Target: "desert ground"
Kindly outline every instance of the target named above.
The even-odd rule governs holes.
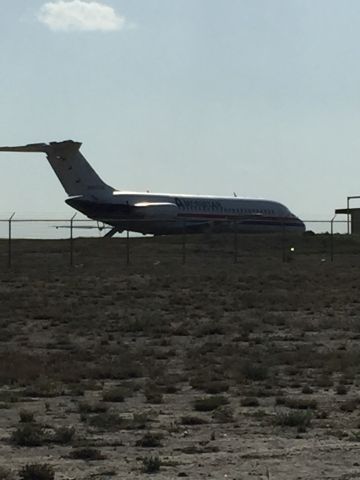
[[[192,479],[360,479],[360,294],[360,240],[344,236],[334,236],[334,259],[331,263],[330,236],[322,235],[291,238],[212,235],[202,236],[155,238],[117,239],[74,239],[73,267],[70,263],[69,241],[13,240],[11,268],[8,264],[8,242],[0,239],[0,478],[46,479],[79,479],[173,479],[181,477]]]

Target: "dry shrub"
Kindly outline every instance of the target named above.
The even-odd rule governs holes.
[[[108,412],[101,413],[89,417],[88,420],[89,425],[99,430],[115,431],[121,427],[123,423],[123,419],[116,413]]]
[[[161,466],[161,462],[158,456],[152,456],[148,457],[143,458],[143,473],[151,474],[156,473],[160,470]]]
[[[151,432],[147,432],[141,439],[137,440],[135,445],[138,447],[149,448],[162,447],[161,442],[162,434]]]
[[[292,411],[290,412],[278,412],[275,417],[274,421],[276,425],[283,426],[296,427],[302,431],[311,425],[311,421],[312,417],[311,413],[308,411]]]
[[[217,394],[225,392],[229,390],[229,384],[223,381],[212,381],[214,382],[205,383],[202,387],[201,389],[205,391],[206,393],[211,394]]]
[[[212,396],[210,397],[205,397],[196,399],[193,404],[194,405],[194,409],[197,411],[205,412],[212,411],[221,406],[226,405],[228,404],[228,400],[226,397],[222,396]]]
[[[228,405],[223,405],[225,406],[221,406],[214,410],[212,417],[216,422],[221,423],[230,423],[234,421],[234,410]]]
[[[30,385],[27,386],[23,393],[24,396],[31,397],[46,398],[59,396],[65,394],[65,389],[62,383],[59,382],[44,376],[39,378],[34,382]]]
[[[125,392],[123,388],[119,387],[115,387],[115,388],[110,389],[103,392],[103,400],[106,402],[124,402],[125,398]]]
[[[345,401],[345,402],[341,404],[340,409],[341,410],[345,412],[349,412],[350,413],[357,409],[358,405],[359,405],[360,401],[358,398],[352,398]]]
[[[208,423],[207,420],[204,419],[200,417],[194,416],[189,416],[182,416],[180,420],[183,425],[190,425],[188,426],[196,425],[200,425]]]
[[[149,381],[146,385],[144,391],[144,393],[147,403],[154,404],[160,404],[163,402],[163,398],[162,389],[158,384],[153,381]]]
[[[31,447],[35,447],[43,445],[47,439],[43,427],[37,424],[33,423],[26,423],[20,425],[13,433],[11,437],[12,442],[16,445],[21,446]]]
[[[14,480],[14,476],[13,472],[9,469],[5,467],[0,466],[0,480]]]
[[[294,409],[304,410],[311,409],[313,410],[317,408],[317,401],[314,399],[303,398],[295,397],[282,397],[282,404],[289,408]]]
[[[75,429],[72,425],[71,427],[64,426],[56,429],[55,430],[52,439],[53,442],[58,444],[65,445],[71,443],[74,437],[75,433]]]
[[[255,397],[246,397],[241,399],[241,405],[245,407],[255,407],[259,406],[259,400]]]
[[[90,461],[97,460],[102,460],[106,458],[101,452],[99,449],[97,449],[89,447],[81,447],[83,448],[78,448],[73,450],[69,453],[69,457],[73,459]]]
[[[27,410],[23,409],[19,411],[20,422],[22,423],[26,423],[33,422],[34,420],[34,412]]]
[[[267,379],[269,374],[269,371],[267,366],[266,365],[258,364],[251,362],[245,362],[242,367],[241,371],[244,376],[247,380],[256,381],[263,381]]]
[[[48,464],[28,464],[22,468],[19,472],[19,476],[21,480],[54,480],[55,476],[55,472],[53,467]]]
[[[90,403],[85,401],[83,402],[79,402],[78,406],[80,414],[82,414],[105,413],[108,409],[108,405],[98,402]]]

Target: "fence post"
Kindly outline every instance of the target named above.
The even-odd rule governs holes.
[[[330,256],[331,262],[333,262],[334,254],[333,234],[333,223],[335,219],[336,215],[334,215],[334,216],[331,220],[331,225],[330,248]]]
[[[284,219],[282,219],[282,237],[281,241],[282,247],[282,261],[285,262],[286,260],[286,254],[285,237],[285,228]]]
[[[73,225],[74,219],[77,214],[78,213],[75,213],[70,220],[70,265],[72,268],[73,264]]]
[[[186,262],[186,228],[185,223],[183,223],[183,227],[182,242],[182,264],[184,265]]]
[[[9,269],[11,267],[12,259],[12,220],[15,215],[15,211],[10,217],[8,220],[8,265]]]
[[[130,265],[130,243],[129,230],[127,230],[126,235],[126,264],[127,266]]]
[[[235,222],[234,243],[234,263],[236,264],[238,261],[238,224],[239,223]]]

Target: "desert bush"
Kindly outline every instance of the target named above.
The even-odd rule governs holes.
[[[145,395],[147,403],[154,404],[161,404],[163,401],[163,395],[161,391],[150,391],[150,390],[145,392]]]
[[[75,397],[80,396],[84,396],[85,392],[83,385],[77,383],[75,384],[70,386],[69,389],[69,393],[70,395]]]
[[[103,400],[106,402],[124,402],[125,398],[125,394],[124,389],[120,387],[116,387],[103,392]]]
[[[322,388],[329,388],[333,386],[333,381],[330,375],[325,374],[327,373],[323,373],[318,377],[317,381],[317,385]]]
[[[147,432],[141,439],[137,440],[135,445],[139,447],[148,448],[162,447],[160,439],[163,437],[159,434],[151,432]]]
[[[35,423],[26,423],[19,426],[13,433],[11,437],[12,442],[17,445],[22,446],[34,447],[43,445],[46,440],[46,437],[43,428],[39,425]]]
[[[143,460],[143,473],[151,474],[159,471],[161,467],[161,462],[158,456],[151,456],[149,457],[145,457]]]
[[[313,393],[313,389],[308,385],[304,385],[302,389],[302,393],[305,394],[311,394]]]
[[[195,336],[199,337],[211,335],[223,335],[224,333],[224,328],[219,322],[212,320],[204,324],[199,327],[195,333]]]
[[[204,419],[200,417],[194,416],[182,416],[180,420],[183,425],[190,425],[188,426],[195,425],[199,425],[208,423],[207,420]]]
[[[240,400],[241,406],[248,407],[255,407],[259,406],[259,400],[255,397],[245,397]]]
[[[225,406],[221,406],[214,410],[212,416],[215,421],[221,423],[230,423],[234,421],[234,412],[232,408],[228,405],[223,405]]]
[[[230,385],[225,382],[221,381],[212,381],[214,382],[205,383],[202,388],[206,393],[211,394],[217,394],[225,392],[229,390],[229,386]]]
[[[248,389],[246,393],[247,397],[251,397],[252,398],[257,397],[264,398],[273,397],[275,393],[273,390],[273,385],[262,385],[264,386],[252,389]]]
[[[147,413],[134,413],[132,417],[132,418],[123,420],[123,427],[128,430],[140,430],[145,429],[150,419]]]
[[[104,413],[108,410],[108,406],[102,403],[98,402],[93,403],[85,402],[79,402],[78,406],[80,414],[82,414]]]
[[[89,447],[82,447],[84,448],[79,448],[75,449],[70,452],[69,457],[73,459],[88,460],[86,461],[97,460],[101,460],[105,459],[105,457],[101,452],[99,449],[97,449]]]
[[[54,480],[55,476],[54,468],[48,464],[26,464],[19,472],[19,476],[21,480]]]
[[[14,476],[13,472],[9,469],[5,467],[0,466],[0,480],[14,480]]]
[[[14,391],[10,391],[6,390],[0,392],[0,401],[6,403],[15,403],[20,401],[21,399],[21,397],[20,392]]]
[[[152,383],[147,384],[145,388],[144,394],[146,398],[147,403],[155,404],[159,404],[163,402],[163,397],[162,392],[158,385],[154,384],[156,383],[150,382]]]
[[[116,362],[104,362],[95,366],[92,373],[92,377],[99,380],[104,379],[123,380],[137,378],[141,377],[143,374],[143,369],[140,363],[136,361],[128,352],[126,355],[119,355]]]
[[[228,400],[226,397],[222,396],[213,396],[209,397],[205,397],[196,399],[193,404],[196,411],[200,411],[205,412],[212,411],[221,406],[224,405],[228,404]]]
[[[317,407],[317,401],[314,399],[290,397],[284,397],[282,398],[283,402],[283,406],[284,405],[289,408],[296,409],[304,410],[309,409],[316,409]]]
[[[219,452],[219,447],[215,445],[199,445],[201,446],[195,445],[189,445],[179,449],[182,452],[189,455],[197,455],[207,453],[214,453]]]
[[[74,437],[75,433],[75,429],[72,425],[71,427],[64,426],[56,429],[55,430],[52,440],[55,443],[63,445],[71,443]]]
[[[352,412],[358,407],[359,403],[359,399],[357,398],[353,398],[346,400],[340,407],[341,410],[345,412]]]
[[[275,424],[282,426],[297,427],[299,431],[305,431],[305,429],[311,425],[311,421],[312,417],[311,413],[308,411],[294,411],[292,412],[280,412],[276,414],[275,420]]]
[[[169,384],[164,386],[164,392],[168,394],[173,394],[177,393],[178,389],[178,387],[177,386],[173,384],[174,385]]]
[[[20,422],[22,423],[26,423],[33,422],[34,420],[34,412],[27,410],[23,409],[19,411]]]
[[[341,384],[337,385],[336,389],[336,393],[339,395],[346,395],[347,393],[347,387],[345,385]]]
[[[89,416],[88,421],[89,425],[98,429],[109,430],[114,430],[118,429],[123,422],[123,420],[118,414],[109,412],[101,413],[90,417]]]
[[[267,366],[250,362],[246,362],[242,367],[242,373],[247,380],[258,381],[263,381],[267,379],[269,374],[269,371]]]
[[[26,387],[23,393],[24,396],[29,397],[34,397],[43,398],[54,397],[59,396],[64,394],[65,390],[64,386],[60,383],[44,377],[42,377],[36,381]]]
[[[190,378],[189,382],[190,386],[194,389],[198,389],[202,390],[204,387],[205,380],[203,376],[200,374],[201,375],[196,375]]]
[[[321,420],[327,419],[329,416],[328,412],[324,411],[318,411],[316,414],[316,418],[317,418]]]
[[[360,441],[360,432],[358,431],[352,431],[351,434],[350,438],[349,436],[349,441],[355,442],[359,443]]]

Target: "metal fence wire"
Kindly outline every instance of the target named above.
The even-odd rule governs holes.
[[[334,261],[334,256],[349,253],[355,254],[360,253],[360,240],[355,236],[343,234],[346,230],[346,221],[332,220],[304,220],[308,230],[302,235],[290,233],[283,228],[280,233],[252,234],[238,232],[235,221],[231,220],[232,233],[216,233],[209,231],[205,233],[191,234],[187,233],[184,223],[183,233],[178,235],[151,236],[143,237],[127,231],[112,238],[103,238],[109,227],[84,218],[76,218],[76,214],[67,219],[54,219],[18,218],[14,213],[6,219],[0,219],[0,256],[3,264],[10,268],[15,264],[20,267],[40,260],[50,263],[55,261],[73,267],[79,265],[84,266],[91,263],[101,263],[105,257],[115,259],[126,265],[138,264],[149,261],[155,264],[162,262],[193,263],[197,261],[201,262],[204,258],[222,261],[227,260],[237,264],[243,256],[274,256],[284,263],[315,253],[320,256],[322,261]],[[55,241],[50,233],[56,229],[59,235]]]

